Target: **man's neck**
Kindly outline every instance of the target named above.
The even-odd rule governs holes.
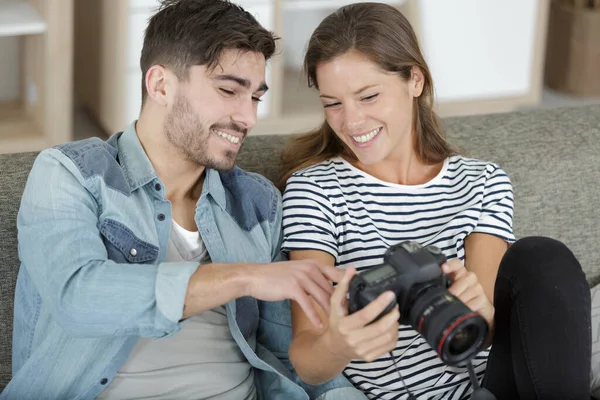
[[[179,150],[175,149],[166,139],[163,133],[164,118],[150,113],[142,113],[136,124],[135,129],[141,144],[159,178],[165,186],[166,196],[169,200],[179,202],[183,200],[198,200],[202,191],[202,184],[204,179],[205,167],[185,159]]]

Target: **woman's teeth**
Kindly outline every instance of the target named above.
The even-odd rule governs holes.
[[[236,137],[226,133],[213,129],[213,132],[219,136],[224,138],[234,144],[238,144],[240,140],[240,138]]]
[[[381,131],[381,127],[375,129],[368,133],[364,135],[358,136],[351,136],[353,140],[359,143],[365,143],[371,140]]]

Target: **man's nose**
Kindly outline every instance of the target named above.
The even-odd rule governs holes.
[[[245,100],[240,103],[238,108],[232,118],[235,123],[239,125],[243,128],[247,130],[251,129],[256,125],[257,121],[257,112],[253,100]]]

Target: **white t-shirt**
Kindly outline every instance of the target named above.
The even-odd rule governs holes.
[[[100,395],[97,399],[135,399],[146,398],[171,400],[176,399],[256,400],[256,393],[253,370],[230,333],[225,306],[220,306],[187,319],[181,330],[172,336],[157,340],[146,338],[139,339],[126,362],[121,368],[112,382]],[[212,262],[198,232],[187,231],[172,220],[171,232],[168,245],[166,260],[170,262],[193,261],[203,264]]]
[[[297,172],[289,178],[283,199],[283,251],[302,250],[319,250],[332,254],[338,267],[355,266],[359,272],[381,263],[385,252],[389,247],[406,240],[416,241],[423,245],[434,245],[440,248],[448,259],[465,257],[464,240],[467,235],[476,232],[497,236],[508,242],[515,242],[512,230],[513,196],[511,183],[505,172],[495,164],[453,155],[445,160],[442,169],[436,177],[422,185],[400,185],[382,181],[353,166],[341,158],[335,158]],[[460,399],[472,392],[466,368],[445,366],[421,335],[409,326],[402,325],[399,329],[398,343],[393,353],[407,386],[418,398],[439,399]],[[389,356],[385,356],[373,362],[352,361],[343,372],[353,384],[369,396],[384,399],[406,399],[408,395]],[[475,371],[480,379],[484,375],[488,351],[484,351],[474,358]]]

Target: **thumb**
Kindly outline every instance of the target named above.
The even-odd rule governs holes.
[[[346,301],[346,295],[348,292],[351,279],[356,275],[356,271],[354,267],[348,267],[345,271],[343,276],[336,286],[335,290],[330,299],[331,309],[332,314],[339,316],[344,316],[348,313]]]

